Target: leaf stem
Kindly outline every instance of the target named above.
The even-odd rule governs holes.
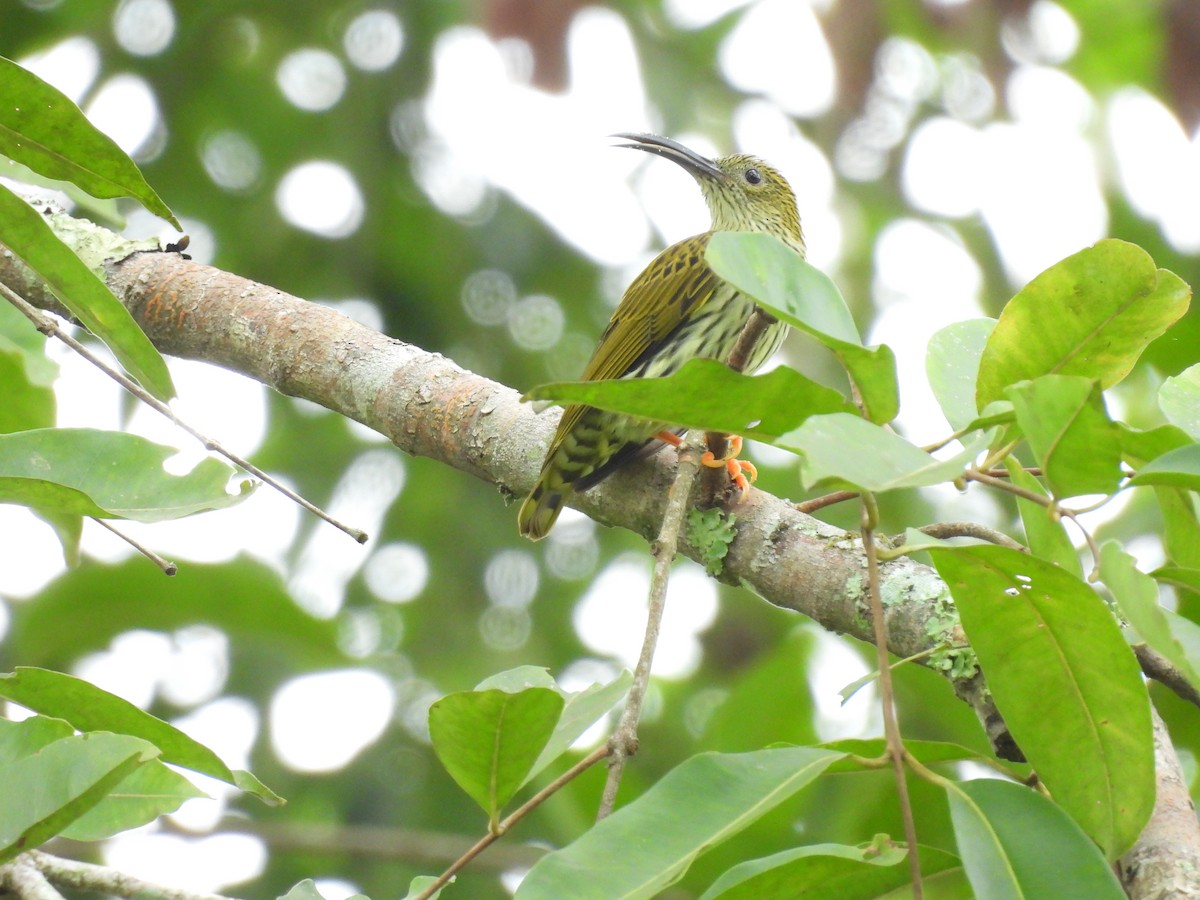
[[[881,596],[879,565],[874,535],[878,522],[878,510],[873,493],[863,492],[861,496],[861,537],[867,561],[869,597],[879,671],[879,682],[887,752],[891,759],[896,778],[898,798],[908,851],[907,855],[914,900],[921,900],[924,896],[913,811],[907,785],[905,766],[906,755],[895,712],[893,683],[889,657],[887,628]]]
[[[599,747],[536,793],[532,797],[499,823],[495,830],[489,829],[479,840],[444,871],[438,878],[419,894],[416,900],[428,900],[439,890],[451,881],[455,875],[529,813],[551,796],[610,753],[610,747],[606,744]]]
[[[679,447],[677,471],[668,494],[661,529],[651,549],[655,559],[650,586],[647,622],[642,647],[624,709],[608,744],[612,758],[597,814],[597,822],[610,814],[614,806],[626,759],[636,751],[638,746],[637,727],[649,682],[653,660],[665,608],[666,592],[671,564],[674,560],[692,486],[700,467],[698,451],[687,442]]]

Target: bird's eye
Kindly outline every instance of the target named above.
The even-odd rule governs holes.
[[[756,185],[762,182],[762,175],[758,169],[753,167],[746,170],[744,177],[747,182],[752,185]]]

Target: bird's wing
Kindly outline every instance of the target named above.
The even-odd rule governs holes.
[[[657,353],[667,338],[685,318],[703,306],[714,293],[717,277],[705,261],[705,251],[712,233],[705,233],[688,238],[669,247],[657,256],[630,285],[612,316],[581,378],[585,381],[621,378],[645,356]],[[565,411],[552,447],[556,447],[588,408],[584,406],[570,406]]]

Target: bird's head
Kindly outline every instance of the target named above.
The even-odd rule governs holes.
[[[670,159],[691,173],[700,186],[712,217],[712,231],[761,231],[775,234],[803,254],[804,242],[794,192],[779,171],[755,156],[733,155],[711,160],[669,138],[643,133],[621,133],[613,136],[630,142],[620,146],[642,150]]]

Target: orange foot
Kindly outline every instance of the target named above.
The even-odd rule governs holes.
[[[739,489],[739,502],[744,501],[748,493],[750,486],[757,478],[757,468],[751,463],[737,458],[741,451],[743,441],[740,436],[733,435],[728,438],[728,448],[724,456],[719,459],[710,451],[706,451],[701,457],[701,464],[714,468],[725,468],[734,484]]]

